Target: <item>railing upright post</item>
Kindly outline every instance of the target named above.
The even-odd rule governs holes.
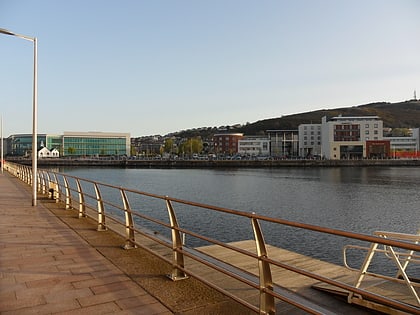
[[[273,296],[266,291],[273,291],[273,284],[270,266],[270,264],[261,258],[267,258],[267,253],[264,238],[258,220],[252,217],[252,225],[254,233],[256,245],[256,249],[258,257],[259,278],[260,284],[260,314],[275,314],[275,305]]]
[[[181,280],[188,278],[188,277],[182,269],[184,269],[184,260],[183,253],[179,251],[182,250],[182,240],[178,224],[176,217],[175,212],[169,199],[166,196],[166,203],[170,221],[171,227],[172,242],[173,256],[173,266],[172,273],[168,277],[174,281]]]
[[[124,245],[123,246],[124,249],[130,249],[137,248],[137,247],[135,243],[134,224],[133,218],[132,216],[131,209],[126,193],[124,189],[120,188],[120,191],[123,203],[125,215],[126,236],[126,240]]]
[[[23,181],[28,184],[30,185],[29,176],[29,174],[27,174],[31,171],[26,167],[27,166],[23,167],[23,171],[22,174],[23,172],[22,176],[23,174],[22,181]]]
[[[66,176],[63,176],[63,178],[65,189],[65,209],[70,209],[71,207],[71,195],[68,181]]]
[[[21,170],[22,170],[20,179],[25,182],[28,183],[27,179],[28,177],[28,169],[26,167],[22,166]]]
[[[98,224],[97,231],[106,231],[107,229],[106,225],[105,220],[104,206],[100,191],[98,186],[95,182],[94,185],[94,187],[97,199],[97,203],[98,219]]]
[[[44,194],[46,193],[46,186],[45,173],[44,171],[40,171],[40,179],[41,189],[41,193]]]
[[[28,167],[27,170],[28,168],[28,177],[27,182],[32,188],[33,182],[34,184],[34,179],[35,177],[32,171],[33,170]]]
[[[36,172],[35,181],[37,191],[41,191],[41,181],[40,172],[39,170]]]
[[[59,202],[60,198],[60,184],[59,186],[57,175],[54,173],[53,172],[54,182],[53,180],[54,184],[53,198],[55,198],[56,202]]]
[[[80,179],[76,178],[76,183],[78,192],[79,202],[79,212],[78,216],[79,218],[84,217],[86,217],[85,202],[83,191],[79,180]]]
[[[26,175],[24,180],[28,185],[32,186],[32,170],[27,167],[25,167],[25,175]]]

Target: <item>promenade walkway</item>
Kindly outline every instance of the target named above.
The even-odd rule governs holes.
[[[249,310],[222,294],[193,278],[175,282],[166,277],[173,267],[141,248],[122,250],[124,239],[112,231],[97,232],[97,223],[88,218],[79,219],[77,209],[64,210],[64,205],[39,194],[37,207],[31,206],[31,187],[5,171],[0,177],[0,315],[13,314],[111,314],[208,315],[220,314],[239,315],[253,314]],[[163,255],[171,255],[171,251],[159,253]]]
[[[103,314],[107,313],[120,314],[172,314],[171,311],[113,264],[50,211],[40,201],[37,207],[32,207],[30,188],[6,172],[0,175],[0,314]]]

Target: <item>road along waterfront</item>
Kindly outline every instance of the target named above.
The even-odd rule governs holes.
[[[56,169],[71,175],[120,186],[192,201],[249,212],[254,212],[261,215],[360,233],[370,234],[377,230],[397,231],[407,233],[416,233],[420,226],[420,191],[417,186],[420,181],[420,167],[354,167],[328,168],[224,169],[143,169],[99,168],[65,168]],[[263,226],[267,243],[342,265],[342,248],[349,240],[333,238],[326,234],[319,235],[306,230],[273,227],[269,225]],[[179,213],[179,219],[185,227],[199,227],[204,234],[213,236],[225,242],[237,241],[252,238],[244,224],[227,220],[216,214],[203,216],[188,209]],[[202,246],[199,241],[186,239],[189,246]],[[147,204],[133,205],[133,209],[147,210]]]

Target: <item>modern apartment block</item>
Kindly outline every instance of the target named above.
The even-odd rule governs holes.
[[[374,156],[386,157],[390,153],[386,151],[386,142],[383,141],[383,121],[377,116],[342,117],[338,116],[327,120],[327,117],[323,117],[321,127],[321,150],[322,156],[328,159],[357,159],[369,157],[367,154],[367,142],[369,142],[371,147],[369,152],[374,152]]]
[[[299,156],[304,158],[317,156],[321,156],[321,137],[322,124],[302,124],[298,126],[299,142]]]

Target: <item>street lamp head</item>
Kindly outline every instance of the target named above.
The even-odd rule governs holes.
[[[10,35],[14,36],[15,34],[12,32],[2,28],[0,28],[0,33],[7,34],[5,35]]]
[[[16,33],[13,32],[6,29],[0,28],[0,33],[3,34],[7,35],[14,36],[22,38],[26,40],[33,41],[33,43],[36,39],[32,37],[27,36]]]

